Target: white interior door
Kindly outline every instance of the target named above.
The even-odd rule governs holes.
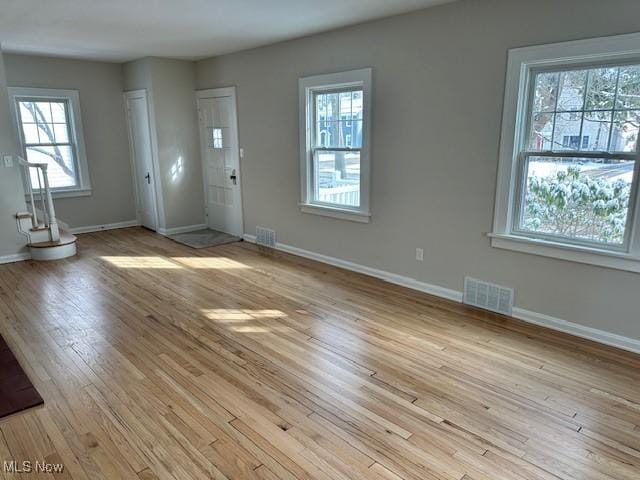
[[[157,229],[156,220],[157,222],[153,165],[153,157],[146,91],[125,92],[126,105],[128,116],[129,133],[136,188],[136,197],[138,216],[142,225],[153,230]]]
[[[239,236],[243,234],[239,154],[235,90],[233,87],[213,90],[201,91],[197,93],[200,124],[200,132],[207,218],[209,228]]]

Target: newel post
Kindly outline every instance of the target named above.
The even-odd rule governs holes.
[[[42,170],[44,187],[45,191],[47,206],[47,211],[49,222],[49,227],[51,239],[53,241],[58,241],[60,238],[59,229],[55,213],[54,205],[49,184],[47,169],[47,165],[45,164],[40,167]]]

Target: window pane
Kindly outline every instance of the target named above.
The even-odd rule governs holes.
[[[23,136],[26,144],[39,143],[38,128],[36,124],[28,123],[22,125]]]
[[[361,148],[362,144],[362,120],[344,120],[330,122],[326,121],[322,122],[318,122],[316,134],[316,147],[335,148]]]
[[[363,90],[357,90],[352,92],[352,117],[353,119],[362,121],[363,117]]]
[[[215,149],[224,149],[224,141],[223,128],[219,128],[213,127],[211,130],[211,141],[209,147]]]
[[[533,112],[549,112],[555,110],[556,100],[558,89],[559,73],[541,73],[536,76]]]
[[[73,151],[70,146],[60,146],[56,147],[50,146],[26,147],[27,161],[37,163],[45,163],[49,165],[47,171],[51,188],[59,188],[77,186],[75,167],[73,156]],[[30,169],[32,185],[34,189],[38,189],[37,169]]]
[[[589,112],[585,113],[583,128],[583,136],[588,137],[587,147],[582,149],[586,151],[607,151],[608,147],[609,135],[611,124],[612,112]]]
[[[586,102],[586,110],[600,110],[613,109],[618,72],[618,67],[606,68],[594,69],[589,71],[589,77]]]
[[[622,245],[624,242],[634,168],[634,161],[575,158],[534,157],[530,157],[526,167],[524,200],[519,229],[540,234],[562,237],[566,239],[604,244]]]
[[[332,122],[339,120],[339,94],[335,93],[325,93],[316,95],[316,120],[318,121],[323,120]]]
[[[66,102],[52,102],[51,104],[52,118],[53,123],[67,123],[66,108]]]
[[[620,74],[616,109],[640,109],[640,66],[630,66],[620,68]]]
[[[35,107],[37,120],[39,122],[44,122],[51,123],[52,121],[50,102],[34,102]]]
[[[330,92],[316,94],[315,107],[315,119],[316,123],[315,140],[315,146],[328,148],[335,147],[341,147],[360,148],[362,144],[362,118],[363,112],[362,89],[344,92]]]
[[[360,207],[360,152],[328,151],[316,151],[314,157],[315,201],[349,207]]]
[[[560,90],[556,111],[573,111],[580,110],[583,108],[587,77],[587,71],[583,70],[584,71],[574,71],[562,72],[560,76]]]
[[[347,126],[345,126],[343,131],[344,137],[344,146],[352,148],[362,148],[362,128],[363,124],[362,120],[354,120]]]
[[[53,124],[45,123],[38,123],[40,143],[52,144],[56,143]]]
[[[540,113],[533,115],[529,145],[529,149],[534,151],[551,150],[552,146],[553,125],[554,117],[554,113]]]
[[[69,143],[68,129],[66,124],[54,124],[52,125],[55,137],[55,143]]]
[[[35,106],[34,102],[28,102],[20,101],[19,103],[20,109],[20,113],[21,121],[25,123],[36,123],[36,117],[34,116]]]
[[[640,109],[640,65],[633,65],[540,73],[535,76],[533,100],[530,106],[531,124],[527,146],[528,151],[585,151],[630,152],[635,151],[637,145],[638,127],[637,122]]]
[[[621,152],[635,152],[636,148],[640,123],[640,111],[625,111],[614,113],[614,122],[612,134],[610,150]]]
[[[572,112],[570,113],[562,113],[556,114],[553,144],[553,150],[557,151],[576,150],[580,148],[581,144],[580,142],[576,143],[572,142],[571,139],[579,139],[580,137],[582,114],[577,112]]]
[[[339,110],[341,119],[346,116],[351,117],[352,107],[352,92],[343,92],[339,94],[339,103],[340,101]]]

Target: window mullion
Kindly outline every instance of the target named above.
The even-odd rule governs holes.
[[[613,139],[614,120],[617,102],[620,77],[620,67],[618,67],[617,71],[615,91],[614,92],[614,98],[612,107],[611,112],[611,124],[610,124],[608,140],[607,145],[607,151],[611,151],[611,143]]]
[[[588,70],[586,75],[585,84],[584,90],[582,98],[581,119],[580,128],[578,148],[578,152],[579,151],[583,150],[583,144],[584,124],[584,120],[586,112],[586,105],[587,97],[589,82],[590,75],[590,71]]]
[[[582,152],[578,151],[560,151],[556,152],[548,151],[526,151],[520,152],[527,156],[533,156],[557,158],[586,158],[607,159],[636,160],[636,153],[631,153],[619,152],[615,153],[609,152],[594,152],[586,151]]]

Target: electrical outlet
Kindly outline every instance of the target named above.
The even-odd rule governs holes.
[[[423,261],[424,255],[424,250],[421,248],[416,248],[416,260],[419,261]]]
[[[14,167],[13,166],[13,157],[10,155],[4,155],[4,166],[8,168]]]

